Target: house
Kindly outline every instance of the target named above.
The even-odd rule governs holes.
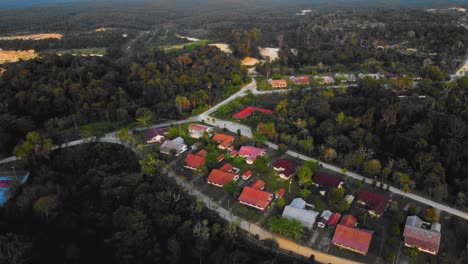
[[[245,172],[244,173],[241,177],[242,177],[242,179],[246,180],[250,178],[252,174],[252,173],[250,170]]]
[[[224,156],[225,158],[224,154],[220,154],[219,156],[218,154],[217,161],[218,163],[224,160]]]
[[[292,160],[283,159],[279,159],[277,160],[276,160],[273,166],[274,170],[278,172],[278,174],[281,179],[288,180],[292,178],[295,174],[296,172],[297,164],[296,162]]]
[[[327,223],[327,226],[332,227],[336,226],[341,218],[341,214],[340,214],[336,212],[332,214],[329,219]]]
[[[331,76],[314,76],[313,79],[315,79],[319,81],[319,84],[323,85],[327,85],[332,84],[335,82],[334,78]]]
[[[367,74],[359,73],[358,76],[361,80],[362,79],[366,77],[369,77],[375,80],[378,80],[382,78],[381,74],[377,73],[373,74]]]
[[[318,227],[323,228],[325,228],[332,214],[332,212],[328,210],[324,210],[321,214],[318,221]]]
[[[205,166],[205,158],[197,155],[189,154],[188,154],[185,159],[185,163],[184,167],[192,170],[196,170],[200,169],[204,164]]]
[[[273,194],[270,193],[265,191],[256,189],[248,186],[245,186],[241,194],[238,199],[238,201],[242,204],[264,211],[269,205],[273,199]]]
[[[356,76],[353,74],[341,74],[337,73],[333,76],[336,78],[334,79],[343,83],[348,82],[348,83],[352,83],[356,82]]]
[[[355,227],[357,224],[357,218],[351,215],[346,215],[341,218],[340,225],[342,225],[350,227]]]
[[[321,172],[317,172],[313,177],[312,182],[313,180],[313,184],[317,186],[321,186],[331,188],[342,188],[344,184],[344,183],[340,178]]]
[[[290,206],[301,209],[304,209],[305,208],[307,204],[306,201],[301,198],[295,198],[290,204]]]
[[[225,163],[224,165],[219,168],[219,170],[227,172],[236,173],[240,172],[238,171],[240,170],[229,163]]]
[[[273,113],[273,111],[268,109],[260,108],[255,107],[247,106],[240,111],[234,114],[233,113],[233,117],[238,118],[246,118],[255,113],[258,112],[265,114],[272,115]]]
[[[376,193],[365,190],[364,190],[359,193],[358,198],[358,203],[368,206],[368,212],[373,216],[379,218],[383,213],[386,209],[391,200],[391,199],[386,196]]]
[[[257,157],[258,156],[264,156],[266,153],[266,149],[257,148],[252,146],[242,146],[238,152],[238,155],[246,159],[246,163],[249,164],[253,164],[253,163]]]
[[[179,156],[179,155],[187,150],[187,145],[184,144],[184,140],[180,137],[179,137],[172,140],[167,140],[163,142],[160,148],[160,152],[166,154],[172,154],[173,151],[175,154],[175,156]]]
[[[159,142],[163,142],[165,139],[165,135],[167,134],[168,130],[167,128],[151,128],[153,129],[149,129],[144,132],[143,135],[145,142],[149,144],[152,143]]]
[[[421,251],[434,255],[437,255],[439,249],[441,237],[441,228],[440,224],[436,222],[432,223],[426,222],[422,220],[416,216],[408,216],[403,234],[405,246],[410,247],[417,247]]]
[[[205,150],[203,149],[199,151],[194,155],[201,157],[204,157],[202,158],[206,157],[206,156],[208,152]]]
[[[349,194],[345,196],[344,199],[348,204],[350,204],[354,201],[355,197],[352,195]]]
[[[265,182],[260,179],[257,180],[249,186],[251,187],[259,190],[263,190],[265,187]]]
[[[308,85],[310,82],[310,78],[307,76],[303,76],[297,77],[291,76],[290,79],[295,83],[293,84],[300,85]]]
[[[275,192],[275,197],[279,199],[280,198],[281,198],[285,195],[286,191],[284,188],[282,188],[278,190]]]
[[[228,148],[233,142],[235,139],[235,137],[230,135],[221,134],[217,133],[212,138],[212,140],[216,141],[218,144],[218,148],[224,150]]]
[[[344,249],[346,249],[359,254],[363,255],[367,255],[372,237],[374,231],[360,229],[339,224],[338,224],[336,228],[335,233],[332,240],[332,244]]]
[[[319,214],[320,213],[310,210],[302,209],[294,207],[294,206],[289,205],[284,208],[282,215],[282,217],[289,219],[295,219],[299,221],[305,227],[309,229],[312,229],[315,223],[316,219]]]
[[[213,132],[213,127],[206,126],[198,124],[190,124],[188,128],[189,133],[192,138],[198,139],[202,137],[204,132],[206,132],[210,134]]]
[[[239,179],[239,175],[237,174],[224,171],[216,169],[213,169],[209,175],[208,178],[207,182],[210,184],[220,187],[222,187],[226,184],[231,181],[236,181]]]
[[[283,88],[287,87],[287,81],[283,79],[279,79],[281,80],[273,80],[269,81],[272,87],[275,88]]]

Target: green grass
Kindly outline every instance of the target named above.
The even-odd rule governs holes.
[[[76,49],[64,50],[57,53],[60,54],[69,54],[86,55],[97,54],[101,55],[105,55],[107,52],[106,48],[88,48],[84,49]]]
[[[193,42],[189,42],[181,44],[171,45],[160,46],[160,48],[166,51],[173,50],[180,50],[184,49],[188,51],[191,51],[197,47],[207,45],[210,41],[206,39],[204,39],[202,40]]]
[[[268,189],[275,191],[279,189],[284,188],[287,192],[289,189],[289,181],[281,179],[274,170],[270,168],[268,173],[262,174],[261,175],[261,179],[265,182]],[[295,196],[294,195],[298,196],[299,190],[299,186],[297,185],[297,181],[296,181],[293,176],[293,180],[291,184],[291,195]]]
[[[232,208],[233,215],[234,214],[243,218],[251,222],[256,222],[260,221],[263,216],[263,212],[259,210],[255,209],[239,203],[235,203],[237,204]]]
[[[108,132],[114,131],[124,127],[131,127],[135,124],[129,123],[131,124],[125,124],[121,122],[100,121],[102,122],[95,122],[80,126],[79,131],[80,129],[80,135],[83,137],[101,136]]]

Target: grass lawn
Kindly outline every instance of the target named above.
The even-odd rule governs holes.
[[[173,50],[180,50],[184,49],[190,51],[191,51],[197,47],[207,45],[210,41],[206,39],[204,39],[202,40],[193,42],[189,42],[181,44],[171,45],[160,46],[160,48],[166,51]]]
[[[90,55],[104,55],[107,53],[107,49],[105,48],[87,48],[85,49],[74,49],[59,51],[58,54],[74,54],[87,56]]]
[[[123,127],[130,127],[133,125],[131,124],[125,124],[121,122],[100,121],[102,122],[96,122],[87,124],[80,127],[80,135],[83,137],[101,136],[108,132],[117,130]]]
[[[264,214],[264,212],[250,207],[239,203],[237,203],[233,206],[232,210],[233,214],[234,214],[243,218],[251,222],[257,222],[261,220]]]

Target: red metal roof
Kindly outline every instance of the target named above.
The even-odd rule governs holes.
[[[246,177],[250,177],[252,174],[253,173],[249,170],[250,171],[246,171],[242,176]]]
[[[338,224],[333,237],[332,242],[334,244],[359,253],[365,255],[367,254],[369,248],[373,233],[372,231],[355,228],[342,225]]]
[[[241,202],[260,209],[261,210],[263,210],[268,207],[268,206],[272,199],[272,194],[268,192],[260,190],[247,186],[245,186],[241,194],[238,199]]]
[[[351,215],[346,215],[342,217],[340,223],[342,225],[350,227],[355,227],[357,221],[356,217],[355,217]]]
[[[208,177],[208,183],[209,183],[217,185],[222,186],[227,183],[235,179],[238,175],[236,174],[231,173],[216,169],[213,169]]]
[[[212,137],[212,141],[213,140],[219,143],[219,145],[220,145],[225,148],[229,146],[234,141],[235,137],[230,135],[221,134],[217,133]]]
[[[286,192],[284,188],[280,188],[282,189],[277,190],[275,194],[280,198],[283,197]]]
[[[295,77],[293,80],[294,83],[297,84],[306,84],[310,83],[310,78],[307,76],[302,76],[300,77]]]
[[[189,131],[203,131],[203,132],[209,129],[211,127],[203,126],[205,125],[194,124],[190,124],[188,128]]]
[[[168,129],[166,128],[158,128],[160,129],[155,128],[151,128],[151,129],[146,130],[143,135],[145,141],[149,141],[153,139],[154,138],[159,135],[163,136],[167,133]]]
[[[228,172],[234,167],[229,163],[225,163],[224,165],[219,168],[219,170]]]
[[[246,107],[237,113],[233,115],[233,117],[240,118],[245,118],[249,116],[253,113],[256,112],[260,112],[265,114],[269,114],[269,115],[273,114],[273,111],[266,109],[254,107],[249,106],[247,107]]]
[[[194,155],[201,157],[206,157],[207,153],[207,151],[203,149],[199,151]]]
[[[429,251],[433,254],[437,254],[440,246],[441,234],[438,232],[427,229],[423,229],[421,225],[422,221],[416,216],[409,216],[404,231],[403,235],[405,238],[405,244],[409,246],[416,246],[422,250]],[[409,220],[410,217],[417,218],[418,222],[412,226]]]
[[[358,196],[358,200],[368,205],[372,206],[372,210],[373,210],[378,214],[376,215],[381,215],[385,210],[386,209],[389,202],[390,202],[390,198],[386,196],[373,192],[367,191],[368,190],[364,190],[360,192]]]
[[[265,186],[265,182],[260,179],[256,180],[253,184],[252,182],[251,187],[257,189],[262,190]]]
[[[264,152],[266,152],[266,149],[257,148],[252,146],[242,146],[238,152],[238,155],[254,159],[259,155],[260,155]]]
[[[271,83],[272,87],[286,87],[287,85],[287,81],[283,79],[279,79],[281,80],[271,80],[270,85]]]
[[[338,213],[336,212],[332,214],[329,219],[327,223],[328,226],[336,226],[334,225],[338,224],[339,221],[341,217],[342,216]]]
[[[224,159],[224,154],[220,154],[219,156],[218,154],[217,161],[220,162]]]
[[[280,171],[281,174],[286,175],[284,176],[288,178],[291,176],[296,172],[297,164],[296,162],[292,160],[283,159],[279,159],[275,161],[274,166],[275,169]]]
[[[205,159],[206,158],[191,154],[188,154],[186,158],[185,157],[185,162],[186,166],[194,168],[198,168],[204,165],[205,163]]]
[[[341,179],[322,172],[318,172],[313,176],[312,181],[315,183],[321,186],[329,187],[332,188],[338,188],[343,181]]]

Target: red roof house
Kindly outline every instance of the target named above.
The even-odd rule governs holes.
[[[185,165],[184,167],[192,170],[196,170],[205,165],[205,159],[206,158],[191,154],[188,154],[185,159]]]
[[[246,107],[240,111],[233,115],[233,117],[238,118],[246,118],[256,112],[260,112],[266,114],[272,115],[273,113],[273,111],[266,109],[254,107],[249,106],[247,107]]]
[[[273,194],[247,186],[245,186],[241,194],[238,199],[239,202],[248,206],[261,210],[265,210],[271,202],[273,198]]]
[[[217,159],[218,163],[222,161],[223,159],[224,161],[224,154],[219,154],[221,155],[218,155]]]
[[[344,225],[338,224],[334,235],[332,240],[332,244],[345,249],[358,253],[362,255],[367,255],[371,240],[372,239],[373,231],[366,230],[350,227]]]
[[[246,171],[242,176],[241,175],[242,179],[246,180],[250,178],[252,174],[253,173],[249,170],[250,171]]]
[[[216,141],[219,145],[218,144],[218,148],[223,149],[223,150],[230,146],[233,142],[235,138],[234,136],[222,134],[216,133],[212,138],[212,140]]]
[[[207,151],[203,149],[199,151],[194,155],[201,157],[206,157],[207,153]]]
[[[351,215],[346,215],[342,217],[340,223],[342,225],[350,227],[355,227],[357,223],[357,218]]]
[[[275,193],[276,198],[281,198],[285,195],[286,191],[284,188],[280,188],[282,189],[277,190]]]
[[[216,169],[213,169],[208,177],[208,183],[219,187],[222,187],[227,183],[234,180],[235,181],[239,180],[239,175],[237,174],[231,173]]]
[[[333,226],[337,225],[341,217],[341,214],[340,214],[336,212],[332,214],[329,219],[327,223],[327,224],[329,227],[333,227]]]
[[[201,138],[204,132],[206,132],[210,133],[213,131],[213,127],[206,126],[197,124],[190,124],[188,128],[190,135],[193,138],[197,138],[195,139]]]
[[[386,209],[391,200],[391,199],[386,196],[376,193],[365,190],[364,190],[359,193],[358,198],[358,203],[366,205],[370,207],[368,211],[370,214],[379,218],[383,213]]]
[[[142,134],[146,143],[151,143],[160,142],[164,141],[165,137],[166,133],[167,135],[168,129],[166,128],[152,128],[147,130]]]
[[[249,164],[253,164],[257,156],[264,156],[266,153],[266,149],[257,148],[252,146],[242,146],[238,152],[238,155],[242,157],[246,158],[246,162]]]
[[[253,184],[252,182],[251,187],[259,190],[263,190],[265,186],[265,182],[260,179],[256,180]]]
[[[296,77],[292,78],[292,81],[297,85],[305,85],[310,83],[310,78],[307,76],[299,76],[301,77]]]
[[[225,163],[224,165],[219,168],[219,170],[227,172],[230,172],[233,168],[232,164],[228,163]]]
[[[342,187],[344,183],[340,178],[332,176],[328,174],[322,172],[318,172],[313,176],[312,180],[315,186],[322,186],[330,188],[342,188]]]
[[[283,88],[287,87],[287,81],[283,79],[279,79],[281,80],[271,80],[270,83],[271,84],[273,88]]]
[[[279,159],[277,160],[276,160],[273,166],[274,170],[275,170],[279,173],[278,174],[281,179],[288,180],[295,175],[297,166],[296,162],[292,160],[283,159]]]
[[[419,217],[415,216],[408,216],[403,234],[405,246],[411,247],[415,246],[421,251],[434,255],[437,255],[439,249],[441,237],[440,228],[440,224],[436,222],[437,223],[430,223],[422,221]]]

